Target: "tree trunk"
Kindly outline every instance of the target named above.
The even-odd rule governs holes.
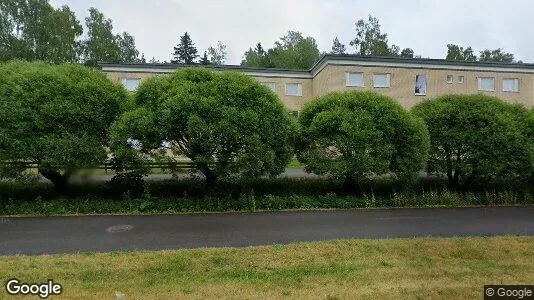
[[[206,180],[206,184],[208,188],[213,186],[215,183],[217,179],[217,177],[215,173],[208,167],[203,167],[202,166],[201,171],[204,175]]]
[[[50,181],[51,181],[54,186],[55,190],[60,193],[64,192],[66,189],[68,184],[68,180],[72,172],[68,171],[67,171],[63,174],[56,170],[44,169],[39,169],[39,173],[44,177]]]

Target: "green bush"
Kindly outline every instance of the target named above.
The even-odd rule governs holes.
[[[414,107],[413,113],[423,118],[428,126],[431,140],[431,148],[427,171],[446,174],[449,180],[449,184],[454,187],[470,185],[477,181],[506,176],[517,177],[527,177],[532,174],[534,166],[534,119],[533,114],[523,107],[509,104],[497,98],[480,94],[476,95],[449,95],[426,101]]]
[[[275,94],[255,80],[246,75],[233,72],[215,73],[207,69],[195,68],[183,68],[169,75],[149,79],[140,86],[135,98],[135,109],[124,114],[114,125],[112,130],[116,148],[128,149],[128,139],[139,140],[142,153],[152,156],[165,142],[174,155],[184,155],[193,161],[195,168],[204,174],[209,185],[213,184],[217,178],[257,177],[263,175],[276,175],[283,172],[293,153],[293,141],[296,134],[296,125]]]
[[[326,174],[346,179],[348,185],[355,180],[359,182],[366,177],[393,173],[404,178],[415,178],[420,170],[424,169],[427,158],[429,143],[428,133],[424,124],[420,119],[412,116],[397,103],[389,97],[366,91],[354,91],[350,92],[334,92],[306,104],[300,114],[301,136],[297,154],[300,160],[305,166],[306,171],[318,174]]]
[[[107,157],[106,146],[109,140],[108,131],[110,126],[121,113],[125,111],[128,95],[122,87],[111,82],[102,72],[75,65],[51,65],[35,62],[14,61],[0,65],[0,157],[2,173],[13,176],[26,169],[25,163],[37,164],[40,174],[52,181],[58,190],[64,188],[71,173],[77,169],[93,167],[103,163]]]

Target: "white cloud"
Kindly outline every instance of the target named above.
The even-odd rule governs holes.
[[[219,40],[228,45],[229,55],[228,63],[239,64],[245,51],[260,41],[267,49],[288,30],[297,30],[316,38],[321,51],[329,51],[335,36],[348,45],[354,34],[354,23],[361,18],[366,18],[369,13],[379,18],[384,32],[388,33],[389,41],[403,48],[408,46],[423,57],[444,58],[448,42],[466,46],[470,45],[477,51],[487,48],[504,48],[526,62],[533,61],[534,49],[532,39],[534,28],[529,24],[534,14],[529,0],[494,0],[489,6],[487,1],[475,0],[468,1],[460,0],[441,1],[437,0],[378,1],[306,0],[277,0],[263,1],[229,0],[225,1],[207,0],[158,0],[146,1],[140,0],[118,1],[90,0],[51,0],[52,4],[56,6],[67,4],[74,10],[82,23],[89,7],[94,6],[114,21],[116,31],[127,31],[135,37],[138,48],[148,58],[155,57],[161,60],[170,60],[173,46],[178,42],[178,37],[188,30],[200,53]]]

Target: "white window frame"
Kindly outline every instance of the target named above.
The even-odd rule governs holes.
[[[374,74],[373,75],[373,88],[390,88],[391,86],[391,74],[389,73],[376,73]],[[377,85],[377,80],[375,79],[379,76],[386,76],[386,85]]]
[[[276,93],[276,91],[277,87],[275,82],[263,82],[262,84],[272,90],[272,91]]]
[[[135,77],[120,77],[120,81],[122,85],[127,91],[131,92],[135,92],[141,83],[141,78]],[[129,80],[137,80],[138,82],[136,88],[132,89],[128,88],[127,84],[126,83],[127,81],[131,81]]]
[[[302,95],[302,83],[286,83],[285,86],[285,95],[288,96],[296,96],[301,97]],[[288,92],[288,86],[291,85],[297,85],[297,92],[296,94],[292,94]]]
[[[505,92],[512,92],[519,93],[520,89],[520,82],[519,78],[503,78],[502,81],[502,91]],[[517,84],[515,86],[518,88],[515,90],[511,90],[505,89],[505,81],[507,81],[508,80],[513,80],[517,82]]]
[[[447,75],[446,77],[446,81],[448,84],[452,84],[454,80],[454,76],[452,75]]]
[[[478,77],[478,91],[495,92],[495,77]],[[482,84],[482,80],[484,80],[485,79],[491,79],[493,82],[493,88],[491,89],[483,89]]]
[[[427,88],[428,84],[427,75],[423,74],[417,74],[415,78],[415,85],[417,85],[417,78],[421,76],[425,77],[425,80],[424,93],[418,92],[420,93],[416,93],[414,88],[414,94],[417,96],[426,96]]]
[[[346,86],[349,87],[363,87],[365,86],[364,81],[364,73],[362,72],[346,72]],[[361,75],[361,83],[351,83],[350,80],[350,76],[352,75]]]
[[[458,75],[458,83],[460,84],[464,84],[465,82],[465,76],[463,75]]]

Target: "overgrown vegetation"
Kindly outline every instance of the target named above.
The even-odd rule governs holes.
[[[0,182],[0,215],[94,214],[117,213],[127,214],[154,213],[244,211],[294,209],[337,209],[391,207],[456,207],[474,205],[534,205],[534,188],[529,182],[503,181],[494,181],[490,185],[473,187],[468,191],[452,191],[447,188],[447,181],[439,178],[425,178],[407,187],[402,181],[385,178],[362,181],[362,189],[358,195],[348,191],[341,180],[316,179],[260,178],[252,180],[221,182],[207,190],[202,180],[173,180],[138,182],[131,181],[128,186],[123,182],[99,183],[75,185],[59,196],[49,184],[41,183],[29,184]]]

